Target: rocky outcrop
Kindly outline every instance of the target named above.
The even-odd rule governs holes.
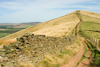
[[[15,43],[10,43],[9,45],[5,45],[4,44],[3,49],[0,50],[0,63],[1,67],[5,66],[12,67],[17,67],[19,66],[19,62],[30,62],[36,64],[44,60],[44,54],[48,54],[47,53],[54,55],[66,49],[65,48],[65,47],[72,44],[76,41],[76,36],[64,37],[65,38],[55,37],[50,37],[43,35],[35,35],[31,33],[26,33],[26,34],[22,36],[17,38],[17,42]]]

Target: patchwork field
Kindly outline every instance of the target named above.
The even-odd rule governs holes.
[[[39,23],[41,22],[31,22],[29,23],[0,23],[0,38],[4,37],[11,34],[19,31],[23,29],[25,29]]]

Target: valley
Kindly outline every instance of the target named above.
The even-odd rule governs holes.
[[[11,34],[19,31],[23,29],[27,28],[36,24],[41,23],[39,22],[32,22],[28,23],[18,23],[20,24],[16,23],[15,24],[13,23],[0,23],[0,38],[4,37]]]

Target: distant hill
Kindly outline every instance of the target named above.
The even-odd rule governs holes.
[[[4,37],[11,34],[16,32],[27,28],[40,23],[42,22],[27,22],[25,23],[0,23],[0,38]]]
[[[28,22],[24,23],[20,23],[20,25],[33,25],[41,23],[42,22]]]
[[[0,23],[0,26],[5,25],[34,25],[42,22],[26,22],[24,23]]]

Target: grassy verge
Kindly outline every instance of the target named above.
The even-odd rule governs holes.
[[[92,52],[91,56],[90,56],[92,59],[93,60],[91,64],[92,64],[92,67],[99,67],[100,65],[100,52],[98,51],[97,51],[96,47],[94,47],[92,43],[88,42],[89,47]]]
[[[86,37],[85,34],[89,36],[92,35],[92,34],[89,33],[87,34],[86,32],[83,33],[82,31],[84,31],[85,30],[85,28],[83,29],[82,26],[81,26],[82,31],[80,31],[82,37],[83,36],[85,39],[89,47],[89,48],[92,51],[92,54],[91,54],[90,58],[92,58],[91,65],[92,65],[92,67],[97,67],[100,66],[100,52],[98,52],[95,46],[93,46],[93,44],[90,42],[88,42]],[[85,27],[86,24],[88,24],[89,27],[89,23],[84,23],[83,27]],[[96,38],[95,33],[94,34],[92,37]],[[83,55],[82,59],[80,61],[82,61],[82,59],[84,59],[85,56]],[[91,28],[87,28],[87,29],[91,29]],[[97,27],[98,28],[98,27]],[[84,33],[85,33],[85,34]]]

